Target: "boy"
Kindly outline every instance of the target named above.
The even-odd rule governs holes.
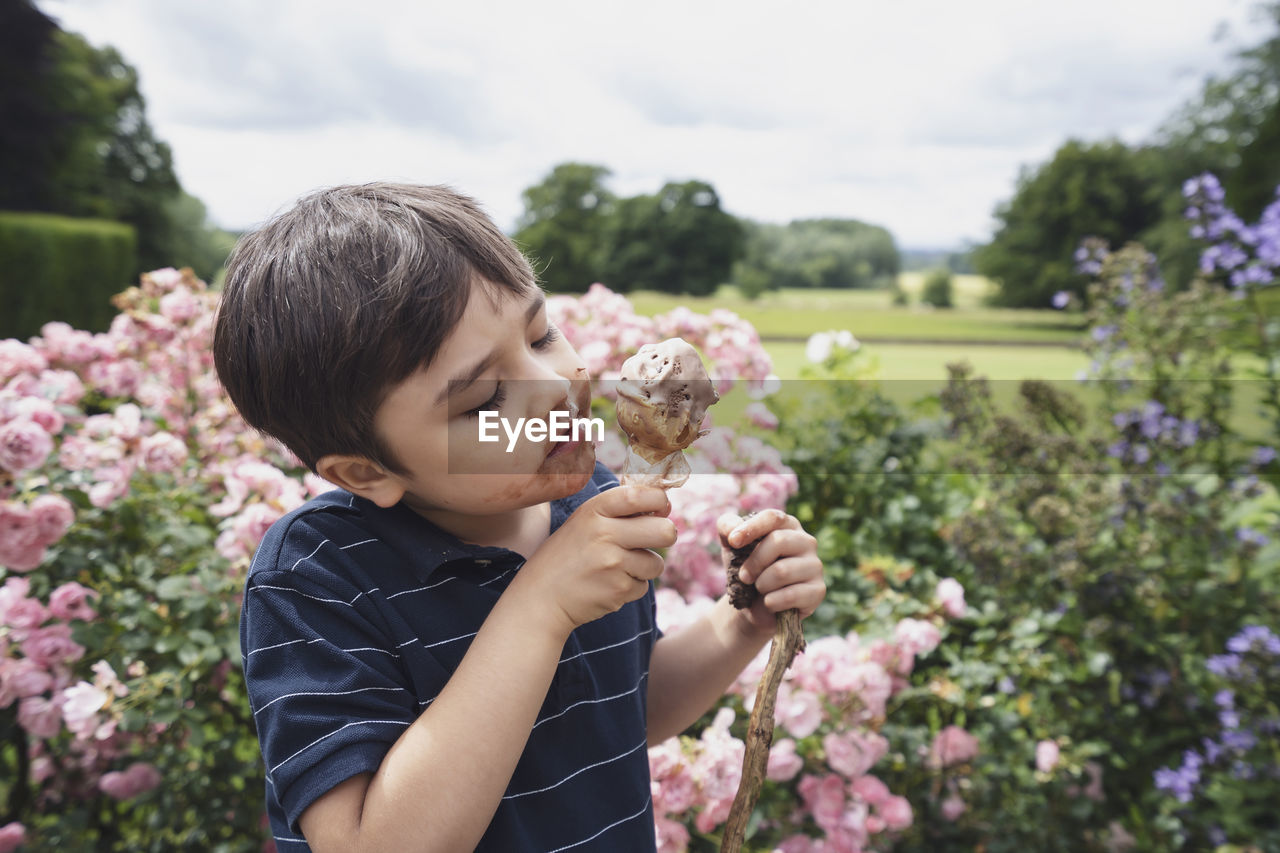
[[[229,395],[250,424],[284,442],[309,468],[339,487],[279,520],[263,539],[248,576],[240,624],[247,685],[267,771],[266,806],[280,851],[653,851],[655,844],[646,748],[678,733],[702,714],[771,636],[775,612],[791,607],[811,614],[826,593],[813,541],[795,519],[772,510],[744,522],[729,514],[718,521],[722,538],[735,546],[763,537],[742,572],[764,595],[752,611],[735,611],[722,599],[701,622],[663,638],[654,624],[652,583],[664,566],[654,550],[674,543],[669,501],[659,488],[619,487],[587,441],[481,443],[476,422],[480,410],[497,410],[507,420],[589,409],[589,376],[575,351],[548,323],[543,295],[525,258],[470,200],[444,188],[371,183],[314,193],[242,241],[231,258],[214,336],[214,364]]]

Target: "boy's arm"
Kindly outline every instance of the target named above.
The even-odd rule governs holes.
[[[542,705],[569,634],[578,625],[598,618],[647,593],[649,580],[661,573],[662,561],[648,549],[672,545],[676,530],[664,516],[671,509],[661,489],[637,488],[607,490],[581,506],[524,565],[500,597],[440,694],[394,743],[375,773],[355,776],[319,797],[302,814],[298,822],[310,846],[318,853],[385,850],[410,851],[453,851],[474,849],[500,803]]]
[[[678,734],[704,714],[773,635],[778,611],[794,608],[809,616],[826,595],[822,564],[816,553],[816,542],[791,515],[769,509],[745,521],[732,514],[719,517],[717,524],[722,546],[738,547],[759,539],[758,545],[738,573],[744,583],[755,585],[761,595],[750,609],[736,610],[723,595],[699,621],[657,641],[651,661],[648,694],[648,740],[651,746]]]
[[[317,852],[369,850],[472,850],[492,819],[542,705],[568,635],[561,619],[530,605],[519,586],[523,573],[518,573],[505,594],[501,596],[458,667],[436,699],[393,745],[375,774],[362,774],[342,783],[315,801],[300,817],[300,826],[310,846]]]

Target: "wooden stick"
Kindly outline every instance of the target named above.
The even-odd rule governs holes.
[[[748,725],[741,779],[726,825],[720,849],[722,853],[740,853],[748,824],[766,777],[768,757],[773,739],[777,694],[785,673],[796,655],[805,647],[799,612],[793,608],[779,613],[767,665],[757,688],[756,698]],[[737,572],[755,548],[756,542],[731,549],[732,557],[727,569],[727,578],[730,601],[736,609],[749,608],[759,594],[753,585],[742,584]]]
[[[776,628],[767,665],[760,681],[748,728],[741,781],[727,821],[720,853],[740,853],[745,837],[747,826],[765,780],[769,753],[773,737],[777,694],[785,672],[795,657],[805,646],[799,612],[793,608],[778,614]]]

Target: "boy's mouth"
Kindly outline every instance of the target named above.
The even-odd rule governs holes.
[[[543,460],[548,460],[573,453],[584,443],[581,437],[575,439],[571,438],[565,441],[557,441],[553,439],[548,442],[548,451]],[[583,386],[578,395],[578,400],[570,400],[570,418],[577,417],[580,412],[590,413],[590,406],[591,394],[589,384],[583,382]]]
[[[545,459],[549,459],[567,454],[579,447],[582,443],[580,439],[572,439],[568,441],[551,442],[551,448]]]

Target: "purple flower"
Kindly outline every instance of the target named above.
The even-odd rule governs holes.
[[[1236,539],[1243,544],[1256,545],[1260,547],[1267,545],[1270,541],[1269,537],[1262,533],[1249,527],[1239,527],[1236,531]]]
[[[1199,435],[1199,424],[1194,421],[1184,421],[1181,425],[1179,442],[1184,447],[1189,447],[1195,443]]]
[[[1277,451],[1273,448],[1268,446],[1260,446],[1254,450],[1252,457],[1252,464],[1259,467],[1266,466],[1276,459],[1277,455]]]
[[[1214,698],[1215,704],[1222,708],[1231,708],[1234,703],[1234,693],[1228,689],[1224,689],[1217,692]]]
[[[1117,327],[1108,324],[1094,327],[1091,331],[1091,335],[1094,341],[1099,342],[1105,341],[1115,333]]]
[[[1280,642],[1280,639],[1265,626],[1253,624],[1244,627],[1237,634],[1227,641],[1226,647],[1231,652],[1241,654],[1253,650],[1261,651],[1265,649],[1269,651],[1275,643]]]
[[[1223,733],[1221,739],[1223,747],[1228,750],[1242,753],[1251,749],[1257,744],[1257,739],[1253,732],[1246,729],[1233,729]]]
[[[1052,298],[1052,304],[1055,309],[1064,309],[1068,304],[1070,300],[1070,293],[1067,291],[1057,291]]]
[[[1237,655],[1216,655],[1206,659],[1206,668],[1209,672],[1222,677],[1226,677],[1231,675],[1238,671],[1241,661]]]

